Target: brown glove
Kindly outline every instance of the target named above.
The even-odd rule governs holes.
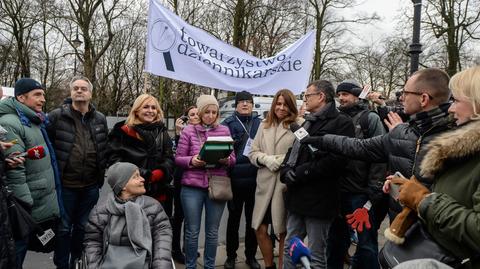
[[[392,179],[392,183],[400,185],[399,191],[399,195],[398,199],[404,206],[408,207],[418,213],[418,206],[425,196],[431,192],[427,188],[420,183],[413,175],[409,180],[405,180],[394,178]]]

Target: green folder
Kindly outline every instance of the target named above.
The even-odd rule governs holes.
[[[233,143],[220,142],[216,141],[206,141],[203,145],[200,151],[199,155],[199,159],[204,161],[209,165],[216,165],[220,159],[226,158],[230,155],[233,150]]]

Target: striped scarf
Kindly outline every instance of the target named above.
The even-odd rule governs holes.
[[[448,109],[452,103],[444,103],[438,107],[428,111],[420,112],[415,114],[410,117],[409,124],[415,127],[419,130],[421,134],[425,133],[433,127],[440,126],[448,125],[453,123],[452,119],[449,115]]]

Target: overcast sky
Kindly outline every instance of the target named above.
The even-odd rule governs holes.
[[[413,5],[411,1],[407,0],[359,0],[358,3],[360,3],[356,8],[346,12],[358,13],[358,12],[371,14],[375,11],[381,20],[370,25],[365,26],[365,25],[358,27],[358,31],[361,33],[364,38],[364,41],[375,41],[382,37],[383,35],[388,34],[394,30],[395,26],[395,19],[402,15],[402,8],[410,8],[413,12]]]

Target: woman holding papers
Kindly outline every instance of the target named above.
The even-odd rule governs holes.
[[[271,224],[275,233],[279,236],[280,240],[279,247],[279,269],[283,266],[283,257],[284,241],[286,233],[286,214],[284,204],[283,193],[286,188],[284,184],[280,182],[280,174],[278,170],[288,150],[292,145],[295,138],[294,134],[290,130],[290,124],[295,122],[300,125],[303,121],[303,119],[298,118],[298,110],[296,104],[296,100],[293,94],[290,90],[284,89],[277,92],[272,102],[269,114],[260,126],[255,137],[249,157],[251,162],[259,168],[257,175],[257,183],[254,208],[252,222],[252,226],[256,231],[256,235],[259,246],[263,256],[266,268],[276,268],[273,259],[273,246],[270,237],[267,232],[269,223]]]
[[[172,178],[173,168],[173,159],[172,142],[163,121],[163,113],[157,100],[154,96],[147,94],[142,94],[135,100],[131,110],[126,120],[116,124],[108,136],[108,145],[106,157],[107,157],[109,166],[117,162],[129,162],[138,166],[140,170],[141,176],[145,179],[146,195],[154,198],[160,202],[166,211],[167,215],[171,216],[171,197],[169,184]]]
[[[217,101],[213,95],[201,95],[197,100],[197,106],[200,119],[200,124],[194,125],[189,125],[183,129],[178,143],[175,160],[176,164],[184,170],[181,182],[182,184],[181,197],[185,218],[185,242],[186,268],[195,269],[196,265],[198,245],[198,239],[201,223],[202,210],[205,206],[205,250],[204,254],[205,268],[214,268],[218,238],[218,229],[225,205],[225,201],[215,201],[210,199],[208,195],[208,175],[227,176],[227,167],[235,165],[235,156],[233,152],[226,158],[219,160],[217,167],[206,169],[206,162],[199,159],[199,153],[202,146],[208,137],[223,136],[231,136],[228,128],[218,123],[219,113],[219,106]]]

